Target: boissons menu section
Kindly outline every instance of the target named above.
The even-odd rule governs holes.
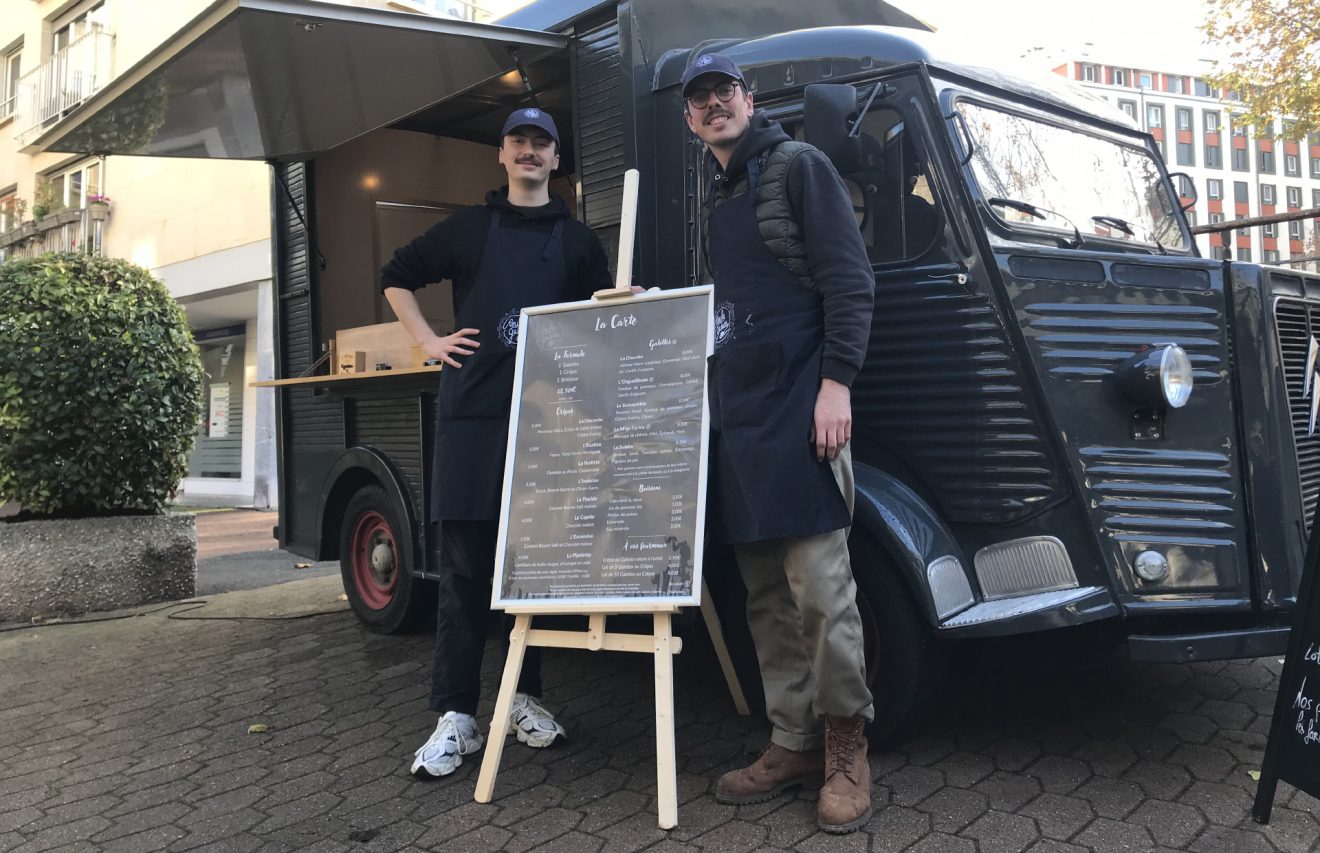
[[[516,419],[500,597],[504,601],[649,597],[684,598],[692,594],[702,449],[702,423],[709,298],[704,296],[637,300],[529,316],[522,340],[521,396]]]

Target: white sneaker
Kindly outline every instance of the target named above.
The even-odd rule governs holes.
[[[474,753],[482,748],[484,741],[473,716],[449,710],[442,716],[428,741],[416,751],[411,771],[414,776],[420,778],[435,778],[452,774],[462,763],[462,756]]]
[[[543,748],[548,747],[567,737],[565,729],[556,721],[551,713],[535,699],[524,693],[519,692],[515,695],[510,714],[509,733],[516,735],[519,741],[535,748]]]

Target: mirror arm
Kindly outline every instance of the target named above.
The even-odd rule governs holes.
[[[862,123],[877,95],[883,92],[887,97],[893,93],[893,89],[884,82],[878,82],[873,88],[868,98],[854,122],[853,122],[848,134],[848,138],[857,138],[860,134]]]

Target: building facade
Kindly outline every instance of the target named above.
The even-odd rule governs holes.
[[[1193,226],[1320,207],[1320,133],[1299,139],[1286,120],[1265,128],[1248,127],[1238,119],[1240,104],[1231,93],[1215,89],[1200,75],[1073,59],[1053,65],[1053,71],[1075,81],[1117,106],[1155,138],[1171,171],[1184,173],[1185,178],[1176,179],[1184,199],[1197,198],[1189,213]],[[1320,271],[1320,264],[1310,258],[1320,257],[1320,220],[1302,220],[1197,237],[1203,255]]]

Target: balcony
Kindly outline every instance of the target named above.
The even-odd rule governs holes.
[[[101,30],[93,30],[80,37],[52,56],[40,66],[19,78],[15,109],[17,114],[18,141],[20,145],[29,144],[43,132],[110,82],[112,76],[114,35]]]
[[[85,208],[67,208],[48,215],[39,220],[29,221],[0,235],[0,262],[17,258],[30,258],[49,252],[84,252],[96,255],[102,255],[103,234],[110,207],[102,204],[91,204]]]

